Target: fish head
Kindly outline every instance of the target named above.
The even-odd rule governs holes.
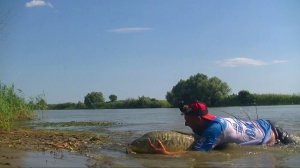
[[[140,138],[133,141],[133,142],[128,145],[127,149],[127,153],[154,153],[153,149],[151,148],[149,144],[148,139]]]

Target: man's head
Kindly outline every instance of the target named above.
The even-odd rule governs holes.
[[[180,111],[186,116],[202,117],[200,118],[211,121],[215,119],[217,117],[209,113],[205,104],[201,102],[195,101],[197,102],[193,102],[185,106],[183,102],[180,102],[179,107]]]
[[[194,130],[192,131],[199,131],[203,130],[207,122],[214,120],[217,117],[211,114],[210,113],[209,114],[205,104],[197,101],[184,106],[184,103],[179,104],[179,108],[182,113],[183,114],[184,114],[185,121],[185,125],[188,126]]]

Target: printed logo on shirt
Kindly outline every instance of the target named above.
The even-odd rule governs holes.
[[[232,123],[232,125],[233,127],[236,132],[236,133],[243,134],[243,132],[244,132],[248,138],[252,140],[253,138],[254,140],[256,136],[255,129],[255,125],[251,122],[247,122],[240,120],[233,120],[236,122]]]
[[[256,133],[255,132],[255,128],[254,124],[250,122],[246,122],[245,124],[247,129],[246,128],[245,134],[248,135],[249,139],[255,139]]]
[[[238,123],[233,123],[232,125],[234,129],[236,132],[237,133],[238,133],[242,134],[243,130],[243,127],[237,124]]]

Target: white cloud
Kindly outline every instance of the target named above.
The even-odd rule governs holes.
[[[285,63],[289,61],[285,60],[274,60],[273,59],[272,64]]]
[[[53,5],[49,2],[47,2],[43,0],[31,0],[31,1],[26,3],[25,6],[28,8],[38,7],[42,7],[47,6],[53,8]]]
[[[122,27],[124,28],[120,28],[112,29],[108,30],[108,32],[119,33],[131,33],[142,32],[152,30],[152,28],[146,27]]]
[[[239,58],[235,58],[223,60],[218,62],[221,66],[228,67],[246,66],[260,66],[274,64],[282,63],[286,63],[288,61],[284,60],[275,60],[268,62],[260,60],[253,59],[244,57],[237,57]]]

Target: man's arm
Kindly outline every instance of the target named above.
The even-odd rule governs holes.
[[[198,151],[207,151],[211,150],[220,143],[220,137],[223,131],[221,130],[223,130],[220,124],[221,123],[214,123],[206,129],[202,134],[202,135],[196,138],[196,141],[193,146],[192,149]]]

